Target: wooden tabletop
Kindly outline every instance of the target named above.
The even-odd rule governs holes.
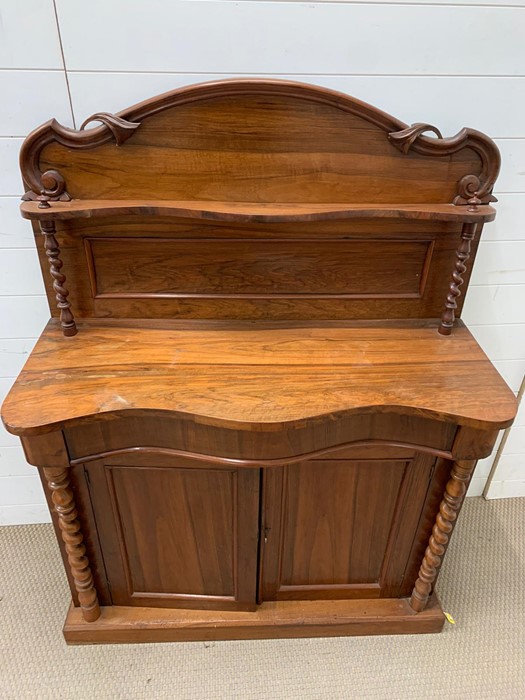
[[[123,321],[80,322],[78,336],[65,339],[56,320],[49,323],[2,407],[2,418],[9,432],[20,435],[38,434],[80,422],[95,415],[99,419],[152,409],[214,425],[249,430],[278,429],[343,413],[390,412],[423,415],[478,428],[494,429],[509,426],[517,410],[515,397],[462,323],[449,338],[437,334],[437,322],[399,322],[377,327],[372,322],[319,324],[299,327],[241,325],[183,329],[170,322],[152,322],[146,327]]]

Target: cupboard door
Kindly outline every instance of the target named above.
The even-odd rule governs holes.
[[[101,460],[85,465],[113,605],[125,605],[222,609],[253,609],[255,605],[259,507],[259,469],[216,468],[212,465],[188,466],[177,460],[141,455],[134,460],[132,455],[116,463]]]
[[[264,471],[261,564],[259,600],[396,597],[400,595],[404,576],[418,528],[435,461],[432,456],[414,455],[408,457],[354,460],[312,460],[281,468]]]

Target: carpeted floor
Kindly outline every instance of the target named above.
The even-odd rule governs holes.
[[[68,591],[51,525],[40,525],[0,528],[0,700],[93,699],[130,700],[142,698],[180,700],[249,699],[285,699],[346,700],[375,699],[432,700],[453,697],[461,699],[523,700],[525,693],[525,499],[486,501],[468,498],[437,587],[446,610],[454,616],[456,625],[447,624],[442,635],[170,644],[67,647],[60,633],[68,603]]]

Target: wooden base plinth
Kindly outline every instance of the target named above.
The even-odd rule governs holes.
[[[80,609],[71,606],[64,627],[64,636],[68,644],[129,643],[284,638],[431,633],[442,631],[444,616],[437,597],[434,593],[424,611],[416,614],[409,606],[408,599],[348,600],[320,601],[285,601],[264,603],[254,612],[231,612],[133,607],[103,607],[99,620],[89,623],[84,621]]]

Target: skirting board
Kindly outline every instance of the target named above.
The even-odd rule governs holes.
[[[425,610],[416,614],[410,607],[407,599],[344,600],[320,601],[283,601],[262,603],[255,612],[216,611],[129,607],[103,607],[99,620],[89,623],[84,621],[80,608],[70,607],[64,627],[64,636],[68,644],[140,643],[155,642],[227,640],[401,634],[434,633],[441,631],[445,620],[437,595],[433,594]]]

